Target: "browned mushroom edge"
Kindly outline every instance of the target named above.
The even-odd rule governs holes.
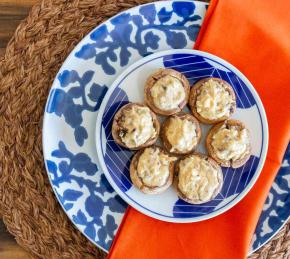
[[[169,116],[164,122],[161,127],[160,133],[160,137],[163,143],[165,149],[170,153],[176,155],[185,155],[191,153],[195,150],[199,143],[201,139],[201,129],[199,123],[195,117],[187,113],[182,112],[177,114]],[[174,152],[170,151],[172,148],[172,146],[167,137],[166,132],[168,128],[170,123],[170,119],[176,117],[177,117],[183,120],[189,120],[194,123],[196,127],[197,143],[196,145],[192,147],[192,149],[184,151],[180,151],[176,150]]]
[[[149,146],[155,143],[156,142],[159,135],[160,129],[160,124],[155,113],[150,110],[150,108],[143,104],[139,103],[128,103],[119,109],[115,115],[113,120],[112,129],[112,134],[113,138],[117,144],[123,147],[127,148],[131,150],[138,150],[145,147]],[[134,105],[142,107],[146,107],[149,108],[153,121],[153,125],[156,131],[156,134],[145,142],[145,143],[139,146],[132,148],[129,147],[124,144],[119,134],[122,129],[122,127],[120,124],[120,119],[122,118],[124,110],[128,110],[132,108]]]
[[[246,151],[247,155],[242,158],[238,160],[223,160],[218,157],[217,156],[211,143],[213,135],[225,124],[227,128],[232,126],[236,126],[240,128],[241,130],[246,128],[245,126],[241,121],[230,119],[223,122],[221,122],[213,126],[208,133],[207,137],[206,138],[206,147],[209,154],[217,163],[224,167],[231,167],[236,168],[240,167],[246,163],[250,157],[251,155],[251,147],[249,144]]]
[[[161,186],[151,187],[147,186],[142,180],[139,176],[137,170],[138,162],[140,157],[143,153],[146,148],[143,149],[138,151],[133,157],[131,161],[130,168],[130,176],[131,180],[135,187],[136,187],[141,191],[144,193],[149,194],[156,194],[160,193],[164,191],[171,185],[172,185],[174,172],[174,161],[170,162],[169,167],[169,175],[167,179],[165,184]],[[149,148],[158,149],[165,154],[167,154],[170,156],[165,150],[158,146],[152,146],[150,147],[146,147]]]
[[[179,197],[183,200],[191,204],[200,204],[205,203],[215,198],[220,191],[221,191],[223,184],[223,174],[221,168],[216,161],[209,157],[203,154],[195,152],[197,153],[195,153],[185,156],[178,161],[177,162],[175,165],[175,167],[174,180],[173,185]],[[196,200],[189,199],[189,198],[185,196],[179,188],[178,186],[179,180],[179,170],[180,170],[179,166],[181,161],[191,156],[198,156],[201,158],[205,159],[211,164],[218,170],[218,173],[219,185],[213,194],[210,198],[210,199],[204,201]]]
[[[182,74],[172,69],[159,69],[147,79],[144,89],[144,95],[145,103],[156,113],[160,115],[166,116],[174,114],[180,112],[184,108],[188,101],[190,88],[190,85],[186,77]],[[153,99],[151,95],[151,89],[155,84],[157,81],[163,77],[167,76],[168,75],[169,75],[178,79],[182,84],[184,88],[185,92],[185,99],[179,104],[177,108],[169,110],[162,110],[155,106]]]
[[[205,78],[195,83],[191,88],[189,96],[189,100],[188,103],[191,111],[196,118],[203,123],[208,124],[213,124],[218,123],[227,119],[235,112],[236,108],[236,96],[232,86],[225,81],[219,78],[215,78],[209,77],[210,78]],[[210,79],[220,82],[226,89],[230,95],[234,102],[231,108],[230,107],[230,112],[229,116],[224,116],[220,118],[212,120],[205,118],[198,113],[196,109],[196,101],[198,94],[199,96],[199,91],[203,84]]]

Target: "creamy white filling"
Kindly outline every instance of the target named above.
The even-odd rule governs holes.
[[[145,185],[149,187],[158,187],[163,186],[166,182],[170,174],[169,166],[171,162],[176,160],[176,158],[168,156],[169,155],[165,154],[158,149],[146,148],[139,158],[137,168],[137,174],[142,180]]]
[[[230,116],[230,110],[234,102],[233,98],[225,88],[222,83],[219,82],[212,79],[210,79],[203,84],[200,88],[196,100],[196,109],[199,114],[203,117],[211,120],[220,118],[224,116]]]
[[[223,160],[238,160],[244,157],[248,152],[248,147],[250,143],[250,138],[249,133],[247,129],[241,129],[235,126],[230,126],[228,130],[224,124],[217,132],[213,135],[211,144],[217,157]]]
[[[168,140],[172,147],[170,151],[172,152],[177,151],[181,151],[179,152],[191,150],[197,143],[196,125],[191,121],[185,119],[181,119],[177,117],[172,117],[170,119],[168,127],[165,133]]]
[[[217,169],[210,163],[206,160],[197,156],[192,156],[188,157],[180,162],[179,167],[179,173],[178,180],[179,178],[178,186],[179,190],[188,198],[192,200],[197,200],[201,202],[205,201],[210,200],[215,192],[219,186],[219,173]]]
[[[156,136],[156,131],[154,127],[153,120],[150,111],[149,107],[142,107],[135,105],[130,109],[124,110],[123,114],[123,118],[121,120],[121,125],[122,129],[119,134],[123,142],[127,146],[131,148],[139,146],[143,144],[152,137]]]
[[[162,110],[169,110],[173,109],[178,108],[178,106],[185,98],[185,91],[183,86],[180,80],[172,76],[168,75],[166,75],[158,80],[153,86],[150,91],[155,106]]]

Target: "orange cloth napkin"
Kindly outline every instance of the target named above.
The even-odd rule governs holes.
[[[212,219],[196,223],[186,224],[177,224],[164,222],[153,219],[142,214],[132,208],[128,208],[127,212],[112,246],[108,258],[113,259],[159,259],[163,258],[170,259],[236,259],[245,258],[248,252],[251,239],[253,234],[266,197],[279,167],[290,136],[290,19],[290,0],[281,0],[277,2],[258,0],[212,0],[196,43],[195,48],[212,53],[230,62],[243,72],[253,84],[258,92],[265,107],[269,125],[269,150],[264,168],[255,186],[243,200],[230,210],[223,214]]]

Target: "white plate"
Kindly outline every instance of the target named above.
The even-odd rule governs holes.
[[[259,175],[264,163],[268,146],[268,125],[264,109],[260,99],[253,86],[240,71],[229,63],[211,54],[195,50],[179,50],[175,49],[153,54],[138,61],[125,70],[116,80],[110,88],[103,101],[99,111],[96,128],[96,140],[98,156],[101,166],[107,178],[117,193],[134,208],[147,215],[157,219],[175,223],[195,222],[208,219],[224,212],[231,208],[245,196],[253,186]],[[250,131],[252,151],[251,156],[247,163],[238,169],[228,168],[222,168],[224,176],[224,182],[221,192],[214,199],[209,202],[197,205],[187,203],[180,199],[172,187],[160,194],[154,195],[146,195],[133,186],[129,174],[129,167],[133,152],[118,145],[113,139],[111,130],[114,115],[123,105],[129,102],[144,102],[144,86],[147,78],[159,68],[172,68],[184,74],[192,85],[198,80],[208,77],[219,77],[232,85],[236,95],[237,103],[237,110],[232,117],[243,121]],[[210,127],[202,124],[202,132],[203,140],[199,148],[199,152],[206,153],[203,141]]]

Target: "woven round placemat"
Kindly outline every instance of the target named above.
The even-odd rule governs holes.
[[[106,255],[92,244],[77,230],[73,226],[59,205],[52,191],[45,169],[42,156],[41,132],[44,107],[49,90],[56,73],[67,56],[77,43],[92,29],[97,25],[110,17],[123,10],[150,1],[146,0],[84,0],[80,1],[50,0],[44,0],[32,8],[30,14],[19,26],[7,47],[5,55],[0,62],[0,186],[0,214],[9,231],[14,235],[18,243],[35,257],[44,258],[102,258]],[[289,258],[290,235],[288,223],[274,239],[253,255],[249,258]]]

